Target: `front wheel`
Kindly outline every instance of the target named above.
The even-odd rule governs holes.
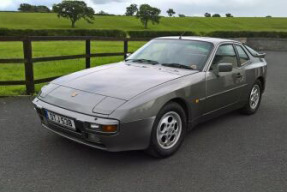
[[[260,81],[258,79],[253,86],[250,92],[249,96],[248,101],[244,107],[241,110],[242,113],[249,115],[256,113],[260,105],[262,94],[262,85]]]
[[[157,116],[153,127],[150,144],[149,149],[148,147],[147,152],[153,156],[158,157],[167,157],[173,154],[177,151],[181,144],[184,138],[186,131],[186,116],[184,111],[182,107],[176,103],[170,103],[164,106]]]

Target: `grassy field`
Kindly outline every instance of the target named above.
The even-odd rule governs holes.
[[[149,30],[178,31],[189,31],[200,32],[204,31],[206,32],[218,30],[235,30],[258,31],[287,31],[287,18],[209,18],[189,17],[181,18],[175,17],[171,18],[163,17],[159,25],[149,25]],[[58,19],[55,13],[14,13],[0,12],[0,28],[19,29],[71,29],[69,20],[64,19]],[[144,30],[142,24],[135,17],[117,16],[96,16],[93,24],[88,24],[82,20],[77,23],[76,29],[117,29],[126,31],[133,30]],[[33,57],[70,55],[79,54],[84,54],[85,45],[84,42],[35,42],[33,45]],[[36,79],[54,76],[60,76],[83,69],[85,65],[84,59],[76,59],[78,60],[59,61],[38,63],[34,64],[34,75]],[[6,64],[0,66],[0,81],[11,80],[24,80],[24,64],[15,65]],[[22,44],[17,42],[0,42],[0,58],[23,58]],[[123,42],[92,42],[92,53],[111,52],[123,52]],[[20,95],[25,93],[25,86],[0,86],[0,96],[7,95]],[[92,66],[96,66],[104,64],[123,60],[123,57],[110,57],[106,58],[92,58]],[[145,43],[143,42],[129,42],[129,51],[134,51]],[[42,85],[37,85],[36,89],[38,92]]]
[[[264,31],[287,31],[287,18],[215,18],[187,17],[180,18],[176,17],[169,18],[167,17],[163,17],[159,25],[149,25],[149,30],[158,30],[175,31],[188,30],[198,32],[204,31],[225,30],[241,30]],[[0,12],[0,28],[21,29],[71,29],[69,20],[65,19],[60,19],[53,13],[14,13]],[[116,29],[128,31],[129,30],[144,30],[142,25],[136,17],[118,16],[96,16],[95,19],[94,24],[89,24],[82,20],[76,24],[76,28],[81,29]]]
[[[37,79],[55,76],[60,76],[77,71],[84,69],[85,65],[85,59],[74,59],[76,60],[57,61],[38,63],[34,63],[34,75],[35,79]],[[81,54],[85,54],[85,42],[64,42],[36,42],[32,44],[33,50],[33,57],[54,56],[68,55]],[[24,71],[24,64],[20,64],[16,65],[12,64],[5,64],[0,66],[0,81],[11,80],[25,80]],[[0,42],[0,58],[23,58],[22,44],[17,42]],[[92,53],[100,53],[119,52],[123,52],[123,42],[91,42],[91,49]],[[25,94],[25,86],[0,86],[0,96],[17,95],[21,95]],[[91,63],[92,67],[123,60],[123,56],[117,56],[116,57],[112,57],[92,58]],[[129,51],[132,52],[142,46],[146,42],[129,42]],[[36,86],[37,92],[43,84],[41,84]]]

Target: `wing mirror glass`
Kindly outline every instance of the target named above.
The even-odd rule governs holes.
[[[218,73],[225,72],[231,72],[233,68],[233,65],[230,63],[220,63],[219,65],[218,63],[217,69]]]

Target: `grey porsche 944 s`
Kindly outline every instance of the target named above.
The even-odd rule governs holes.
[[[157,157],[168,157],[178,150],[183,141],[187,131],[199,123],[230,111],[239,109],[242,113],[253,114],[258,110],[263,92],[266,84],[266,78],[267,64],[264,58],[265,54],[259,53],[242,43],[232,40],[197,37],[164,37],[153,39],[122,62],[92,68],[61,77],[44,86],[33,102],[42,124],[46,128],[62,136],[77,142],[96,148],[109,151],[144,150]]]

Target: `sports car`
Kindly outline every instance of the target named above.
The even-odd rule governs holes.
[[[167,157],[175,153],[180,147],[185,137],[186,133],[198,124],[202,122],[234,110],[239,110],[245,114],[253,114],[258,110],[266,83],[267,64],[264,58],[265,54],[257,52],[248,46],[238,41],[232,40],[202,37],[167,37],[155,38],[131,55],[124,61],[92,68],[61,77],[44,86],[33,102],[41,121],[42,126],[62,136],[72,140],[95,148],[114,152],[132,150],[143,150],[156,157]]]

